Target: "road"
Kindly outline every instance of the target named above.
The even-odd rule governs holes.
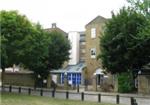
[[[139,105],[150,105],[150,97],[148,96],[146,97],[134,95],[124,95],[120,94],[120,104],[123,105],[131,105],[130,97],[134,97],[136,100],[138,104]],[[101,102],[106,103],[111,103],[115,104],[116,102],[116,96],[117,94],[101,93]],[[95,92],[96,93],[89,92],[85,92],[84,95],[84,101],[89,101],[98,102],[98,91],[97,93]],[[81,93],[78,93],[74,91],[69,91],[69,96],[68,94],[69,99],[74,100],[81,100],[82,98]],[[56,91],[55,94],[55,98],[62,99],[66,99],[66,91],[62,91],[63,90],[59,91]],[[43,89],[43,96],[50,97],[52,97],[52,90],[48,89]],[[37,90],[31,89],[31,95],[39,95],[37,96],[41,95],[40,90],[42,89],[35,89]],[[21,89],[21,93],[24,94],[29,94],[29,89],[24,87],[25,88]],[[19,91],[18,87],[13,87],[11,92],[16,93],[20,92]],[[9,87],[5,88],[4,87],[3,91],[8,92],[9,92]]]

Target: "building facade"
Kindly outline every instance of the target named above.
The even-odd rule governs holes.
[[[70,52],[69,50],[70,54],[69,56],[70,58],[70,59],[68,63],[68,65],[76,65],[79,61],[79,40],[80,36],[78,32],[72,31],[74,32],[69,32],[68,35],[68,40],[70,41],[71,47]]]
[[[100,52],[99,43],[100,45],[100,40],[99,36],[100,37],[104,27],[105,23],[107,20],[106,18],[99,16],[98,16],[90,22],[85,26],[86,30],[85,32],[86,36],[86,48],[85,53],[86,51],[85,55],[86,59],[85,57],[85,61],[87,68],[87,75],[89,82],[90,85],[92,82],[92,77],[94,76],[94,72],[95,74],[98,69],[99,71],[99,68],[102,68],[101,65],[100,61],[97,60],[97,56],[98,56]]]
[[[81,62],[85,62],[86,56],[85,58],[86,48],[86,39],[85,41],[86,36],[85,32],[79,32],[80,37],[79,44],[79,61]]]
[[[84,83],[84,79],[83,72],[82,72],[85,67],[86,66],[84,62],[85,60],[85,33],[83,32],[71,31],[68,33],[68,37],[67,37],[70,42],[71,48],[69,52],[70,52],[69,58],[71,59],[69,61],[65,63],[67,65],[62,68],[58,70],[55,70],[51,71],[52,76],[52,80],[57,84],[64,85],[65,87],[66,81],[68,85],[71,86],[83,85]]]

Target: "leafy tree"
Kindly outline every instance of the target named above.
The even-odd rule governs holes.
[[[1,53],[1,67],[4,73],[5,68],[8,67],[12,66],[14,64],[21,64],[25,67],[34,72],[35,76],[35,80],[37,80],[37,79],[40,74],[40,81],[43,81],[43,79],[46,79],[49,72],[49,70],[56,69],[60,68],[64,61],[68,60],[69,58],[69,52],[70,46],[69,42],[61,33],[55,32],[49,33],[44,30],[40,25],[41,24],[34,24],[29,21],[26,17],[21,15],[16,11],[1,11],[1,17],[0,22],[2,27],[1,34],[1,47],[2,47],[0,51]]]
[[[23,47],[24,45],[24,50],[22,50],[23,55],[22,53],[21,59],[22,58],[24,59],[20,60],[24,66],[26,68],[34,72],[35,80],[36,83],[34,84],[39,84],[39,82],[41,86],[43,84],[41,84],[44,78],[45,79],[46,79],[49,71],[48,70],[48,47],[50,40],[50,36],[44,31],[40,25],[41,24],[37,24],[35,25],[34,25],[32,34],[30,36],[26,37],[22,43]],[[39,75],[40,77],[40,78],[38,77]]]
[[[5,44],[7,41],[4,36],[0,36],[0,55],[1,53],[0,58],[0,67],[3,68],[3,71],[5,66],[6,68],[7,62],[7,58],[8,60],[6,53],[6,49],[5,51],[6,47]],[[3,61],[4,62],[1,61],[2,59]]]
[[[150,60],[150,48],[149,50],[150,42],[150,35],[148,31],[147,34],[143,34],[147,32],[145,30],[143,33],[143,27],[147,27],[147,17],[140,13],[138,13],[134,10],[130,8],[124,8],[126,7],[122,8],[118,14],[116,16],[113,12],[112,15],[112,19],[109,20],[106,24],[106,28],[104,32],[104,34],[100,39],[100,45],[101,53],[99,56],[100,59],[102,59],[102,63],[104,68],[108,71],[112,73],[116,73],[125,72],[136,68],[140,68],[144,65],[148,63]]]
[[[18,14],[18,12],[16,11],[6,11],[2,10],[1,12],[0,10],[0,16],[1,34],[1,50],[0,48],[1,55],[1,59],[2,77],[2,81],[3,79],[6,66],[7,67],[12,67],[13,64],[19,64],[21,59],[22,51],[24,47],[22,46],[22,42],[25,38],[31,34],[32,30],[32,25],[28,19],[23,15]]]
[[[56,31],[50,33],[45,31],[42,28],[38,23],[36,26],[35,24],[35,30],[32,35],[28,36],[24,41],[24,43],[26,47],[24,51],[23,50],[24,54],[23,56],[24,60],[22,61],[25,66],[34,72],[36,81],[34,82],[38,82],[36,84],[40,83],[40,85],[42,85],[43,79],[47,79],[47,77],[49,73],[50,70],[55,69],[59,69],[62,65],[63,63],[69,59],[69,54],[70,46],[69,42],[61,33],[55,32]],[[40,75],[40,78],[37,77]]]
[[[130,3],[130,7],[131,7],[136,11],[141,13],[145,15],[149,15],[150,17],[150,0],[126,0]]]
[[[141,29],[139,33],[138,32],[138,36],[140,36],[140,39],[138,41],[138,45],[132,49],[133,54],[131,54],[131,56],[135,55],[139,55],[137,56],[138,58],[138,62],[140,63],[136,63],[142,66],[144,64],[139,62],[146,62],[144,63],[149,62],[150,64],[150,58],[147,56],[150,55],[150,53],[149,49],[150,43],[149,44],[150,40],[150,1],[148,0],[126,0],[130,3],[130,7],[135,11],[138,13],[143,14],[146,18],[144,19],[146,19],[144,24],[146,25],[142,26],[141,25]],[[140,51],[138,52],[137,53],[137,48]],[[143,55],[139,54],[141,53],[141,50]],[[145,50],[142,49],[144,48]]]
[[[54,69],[58,69],[65,63],[63,62],[69,60],[69,51],[71,47],[70,48],[70,44],[68,40],[69,39],[65,39],[67,38],[65,37],[60,33],[56,31],[52,31],[50,34],[51,38],[50,37],[49,49],[48,47],[49,51],[49,59],[48,57],[49,67],[48,65],[49,69],[50,70]]]
[[[9,11],[8,13],[7,11],[1,11],[1,19],[0,19],[0,24],[1,24],[1,38],[2,38],[2,42],[1,45],[3,47],[3,39],[8,40],[4,42],[4,46],[6,47],[1,49],[5,49],[5,53],[2,53],[2,56],[4,56],[3,54],[5,54],[7,57],[4,57],[2,58],[2,65],[1,66],[2,68],[9,67],[9,66],[12,66],[13,64],[18,64],[20,62],[20,55],[23,54],[21,52],[23,48],[21,43],[22,43],[22,41],[25,39],[25,37],[31,34],[31,31],[32,31],[32,24],[30,23],[30,21],[28,21],[28,19],[24,16],[19,14],[19,15],[17,11]],[[5,65],[3,61],[7,61],[7,63],[5,62]],[[6,60],[3,60],[3,58],[5,58]],[[9,58],[9,59],[6,59],[6,58]]]
[[[64,61],[68,61],[69,60],[69,56],[70,44],[68,39],[64,36],[63,35],[63,34],[57,31],[54,31],[50,32],[50,41],[48,49],[49,52],[48,57],[48,70],[52,71],[50,70],[52,70],[61,68],[64,63]],[[50,85],[51,85],[55,90],[56,86],[52,80]],[[50,76],[49,78],[51,78]]]

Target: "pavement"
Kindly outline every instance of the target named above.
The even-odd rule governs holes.
[[[150,105],[150,95],[138,94],[126,94],[114,93],[98,92],[88,91],[84,91],[82,88],[78,94],[77,90],[69,90],[69,94],[68,96],[69,98],[67,99],[76,100],[82,100],[82,98],[83,98],[81,93],[84,92],[84,101],[87,101],[98,102],[98,94],[101,94],[101,102],[106,103],[111,103],[116,104],[116,96],[119,95],[120,97],[120,105],[131,105],[131,97],[134,97],[135,98],[138,105]],[[66,99],[66,91],[68,90],[56,90],[55,94],[55,98],[64,99]],[[43,96],[48,97],[52,97],[52,89],[43,89]],[[35,91],[32,87],[31,91],[31,95],[39,95],[37,96],[41,95],[40,90],[42,89],[38,88]],[[29,87],[24,87],[21,89],[21,93],[24,94],[29,94],[28,91]],[[13,86],[12,91],[14,93],[18,93],[19,91],[18,87],[17,86]],[[9,92],[9,88],[8,86],[3,89],[4,92]],[[0,91],[2,91],[2,88],[0,88]]]

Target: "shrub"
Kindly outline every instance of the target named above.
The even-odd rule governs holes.
[[[132,73],[128,72],[124,73],[122,73],[118,75],[118,92],[125,93],[131,92],[132,91],[134,86],[133,82],[133,78]]]

